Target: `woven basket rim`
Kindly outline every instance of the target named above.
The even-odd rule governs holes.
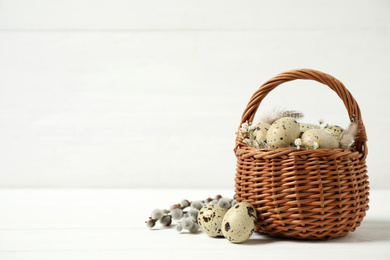
[[[308,151],[315,152],[334,151],[345,151],[360,152],[355,148],[346,148],[348,149],[338,148],[331,149],[323,148],[312,149],[300,148],[301,149],[288,147],[278,148],[256,148],[249,146],[245,144],[245,146],[241,145],[238,149],[247,149],[255,151],[263,152],[276,151],[288,151],[286,150],[293,151]]]
[[[247,159],[252,158],[256,159],[262,157],[272,159],[272,158],[290,157],[329,157],[335,158],[351,157],[363,158],[364,154],[355,149],[344,149],[340,148],[334,149],[326,149],[322,148],[316,149],[305,149],[283,148],[267,148],[259,149],[247,146],[238,148],[235,152],[236,157],[241,156]]]

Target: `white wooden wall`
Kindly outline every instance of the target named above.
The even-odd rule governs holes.
[[[253,92],[265,81],[276,74],[290,69],[308,67],[332,74],[346,85],[360,104],[367,129],[369,154],[368,163],[371,188],[390,188],[390,171],[388,166],[390,94],[390,0],[302,1],[200,0],[196,1],[176,0],[163,1],[157,0],[136,1],[72,0],[63,1],[35,0],[0,0],[0,187],[229,187],[234,186],[235,160],[233,150],[235,135],[243,111]],[[346,125],[348,118],[342,103],[330,89],[313,82],[299,81],[283,85],[270,94],[261,106],[260,113],[276,106],[301,110],[307,114],[306,121],[314,122],[323,117],[327,122]]]

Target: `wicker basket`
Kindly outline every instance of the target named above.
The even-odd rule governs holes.
[[[262,85],[253,95],[242,116],[240,125],[245,122],[252,122],[259,105],[269,92],[282,83],[298,79],[311,79],[329,86],[342,99],[349,114],[350,120],[358,123],[358,135],[355,139],[355,145],[353,149],[319,149],[313,150],[285,148],[271,149],[257,149],[247,146],[242,140],[240,133],[238,133],[234,150],[237,158],[237,170],[235,182],[236,199],[240,202],[245,201],[251,203],[256,208],[258,215],[256,227],[258,231],[277,237],[288,237],[300,239],[327,239],[345,236],[358,227],[366,214],[368,207],[369,186],[366,163],[367,152],[365,127],[362,121],[359,106],[351,94],[340,81],[329,75],[321,72],[309,69],[298,69],[282,73],[274,77]]]

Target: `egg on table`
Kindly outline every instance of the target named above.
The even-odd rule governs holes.
[[[222,207],[217,204],[210,204],[201,208],[198,214],[198,218],[197,218],[200,228],[207,234],[212,237],[224,236],[223,235],[221,228],[222,230],[222,222],[223,218],[227,212],[228,211],[226,208]]]
[[[298,122],[293,118],[288,117],[284,117],[275,121],[269,128],[266,135],[266,139],[267,143],[270,148],[279,148],[293,146],[294,144],[294,140],[300,136],[300,130]]]
[[[310,129],[303,133],[302,138],[301,136],[302,146],[309,149],[314,148],[334,149],[339,148],[340,145],[338,139],[332,135],[320,129]]]
[[[249,239],[253,233],[255,229],[255,223],[257,218],[257,214],[255,209],[250,203],[246,202],[242,202],[235,205],[231,208],[228,211],[225,215],[222,222],[222,233],[230,242],[235,243],[242,243]]]

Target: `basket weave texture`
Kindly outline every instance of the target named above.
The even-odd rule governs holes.
[[[327,239],[345,236],[360,225],[368,209],[369,184],[367,175],[366,158],[368,150],[366,144],[367,138],[359,107],[357,103],[351,94],[340,81],[329,75],[312,69],[298,69],[282,73],[272,78],[261,86],[252,96],[242,116],[240,125],[245,122],[252,122],[259,105],[269,92],[282,83],[298,79],[308,79],[317,81],[326,85],[336,92],[343,102],[347,110],[351,121],[358,123],[358,132],[353,149],[317,149],[313,150],[286,148],[268,149],[258,149],[250,147],[243,142],[239,128],[236,140],[235,152],[237,159],[237,169],[235,181],[235,189],[237,202],[245,201],[250,203],[256,208],[258,215],[256,227],[258,231],[277,237],[287,237],[301,239]]]

